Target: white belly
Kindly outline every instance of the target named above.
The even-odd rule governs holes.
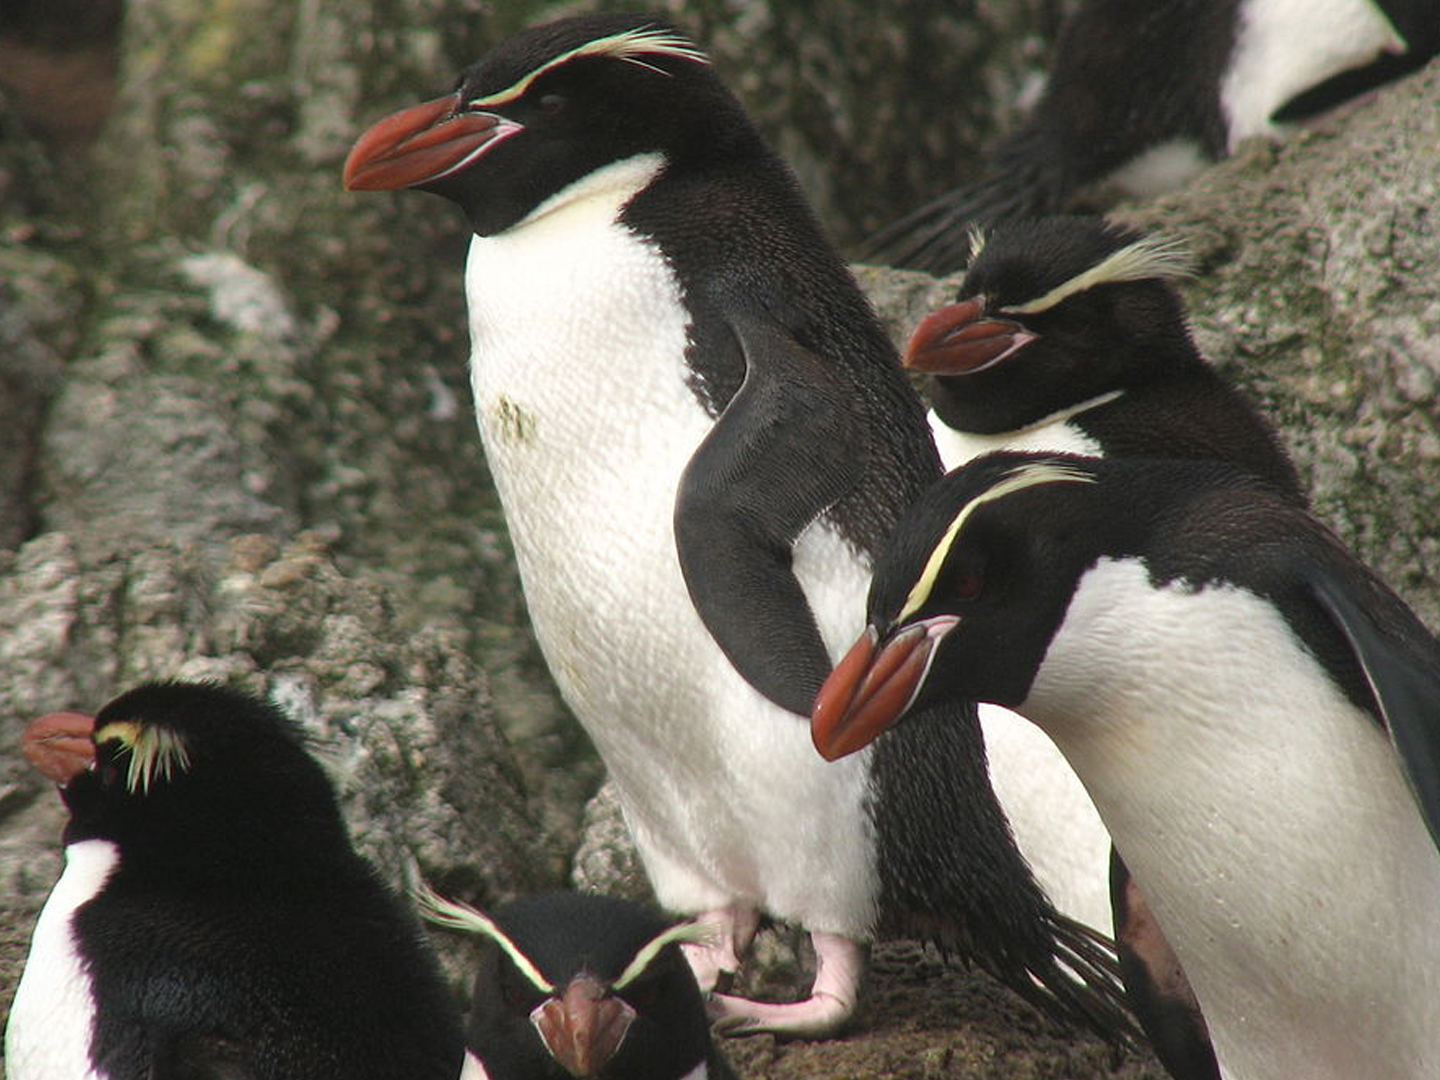
[[[498,237],[473,241],[467,274],[473,344],[472,382],[480,431],[505,513],[536,634],[557,684],[605,760],[661,903],[679,911],[698,911],[742,900],[810,928],[864,938],[873,924],[876,869],[865,798],[866,754],[831,766],[814,753],[806,720],[776,708],[744,682],[722,655],[691,605],[678,564],[671,521],[682,469],[713,424],[690,389],[682,360],[687,328],[676,279],[656,249],[611,223],[620,206],[655,173],[652,159],[635,159],[605,171],[589,194]],[[828,644],[839,649],[860,633],[868,572],[826,527],[813,526],[802,539],[795,561]]]
[[[1294,96],[1334,75],[1377,59],[1383,52],[1402,52],[1405,44],[1373,0],[1250,0],[1242,5],[1235,52],[1221,85],[1221,102],[1232,152],[1242,139],[1257,135],[1274,136],[1279,132],[1271,115]]]
[[[66,866],[41,912],[32,937],[29,955],[12,1005],[5,1036],[6,1075],[12,1080],[105,1080],[91,1065],[89,1055],[95,1012],[89,980],[77,950],[71,922],[76,909],[97,895],[119,859],[113,845],[105,840],[87,840],[70,845],[66,851]]]
[[[1213,587],[1198,595],[1151,587],[1142,565],[1104,560],[1085,577],[1023,709],[1053,735],[1086,783],[1183,966],[1201,1003],[1220,1062],[1230,1080],[1304,1077],[1308,1080],[1402,1080],[1440,1075],[1440,864],[1383,731],[1341,698],[1299,648],[1272,607],[1239,590]]]
[[[987,704],[980,707],[992,787],[1009,820],[1018,846],[1052,902],[1062,912],[1108,934],[1113,930],[1109,896],[1109,862],[1110,836],[1083,785],[1048,736],[1029,721],[1001,707]],[[949,428],[931,411],[928,418],[946,471],[955,469],[978,455],[1003,449],[1099,454],[1099,445],[1061,419],[1045,422],[1025,431],[994,436],[969,435]]]

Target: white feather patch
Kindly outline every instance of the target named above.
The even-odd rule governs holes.
[[[28,958],[12,1005],[5,1036],[6,1071],[11,1080],[106,1080],[95,1069],[88,1056],[96,1016],[89,978],[71,924],[76,911],[99,894],[120,860],[115,844],[97,839],[77,842],[66,847],[66,867],[47,900],[34,929]]]
[[[1250,0],[1242,5],[1235,49],[1221,85],[1221,104],[1227,120],[1229,149],[1233,151],[1244,138],[1260,135],[1274,137],[1280,133],[1271,116],[1291,98],[1341,72],[1367,64],[1385,53],[1402,53],[1406,45],[1378,5],[1370,0]]]

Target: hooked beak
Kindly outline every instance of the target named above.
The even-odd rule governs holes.
[[[22,752],[34,767],[51,781],[63,786],[95,763],[95,753],[92,738],[94,719],[88,715],[71,712],[57,712],[45,716],[29,725],[22,737]]]
[[[609,992],[608,988],[592,975],[583,972],[571,980],[559,998],[551,998],[531,1012],[531,1019],[548,1051],[567,1072],[578,1080],[586,1080],[598,1076],[619,1049],[637,1013],[627,1002]]]
[[[392,190],[432,182],[462,170],[506,138],[523,130],[523,126],[490,113],[461,111],[462,99],[458,92],[400,111],[377,122],[356,141],[345,162],[343,177],[346,190]]]
[[[988,369],[1015,353],[1040,336],[1009,320],[984,317],[985,305],[983,299],[975,298],[948,305],[933,312],[921,321],[908,342],[904,356],[904,367],[933,375],[969,375]]]
[[[819,691],[812,712],[812,740],[820,755],[831,761],[860,750],[901,719],[914,702],[925,681],[938,644],[959,621],[954,615],[941,615],[913,624],[883,640],[879,632],[872,624],[837,665]]]

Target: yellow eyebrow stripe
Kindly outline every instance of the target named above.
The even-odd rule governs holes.
[[[1007,473],[995,483],[962,506],[932,550],[919,577],[909,593],[896,621],[902,623],[922,608],[929,599],[944,563],[962,528],[971,515],[981,506],[1027,488],[1049,483],[1065,482],[1094,483],[1095,479],[1091,474],[1073,466],[1052,462],[1039,462],[1019,466]]]
[[[538,968],[491,918],[469,905],[444,898],[422,881],[413,892],[423,918],[437,925],[490,938],[501,948],[530,983],[543,993],[552,995],[557,988],[545,978]]]
[[[132,793],[147,794],[157,776],[168,783],[172,774],[186,771],[190,764],[189,752],[182,737],[168,728],[146,725],[133,721],[117,721],[106,724],[93,734],[95,746],[117,741],[129,756],[126,778],[127,789]]]
[[[503,90],[467,101],[467,106],[476,107],[500,105],[517,99],[524,94],[535,81],[549,71],[578,57],[587,56],[610,56],[646,67],[661,74],[667,74],[639,58],[648,55],[673,56],[703,64],[709,64],[708,57],[699,49],[679,35],[657,27],[642,27],[599,38],[576,47],[546,62]]]
[[[642,974],[666,946],[675,943],[708,943],[713,941],[717,935],[714,927],[709,924],[691,921],[678,924],[663,931],[641,948],[613,984],[615,991],[622,990]]]
[[[1071,296],[1103,284],[1156,277],[1165,278],[1184,276],[1193,273],[1192,260],[1179,238],[1146,237],[1116,251],[1099,263],[1071,279],[1062,283],[1039,298],[1020,305],[1005,305],[1004,311],[1017,314],[1036,314],[1049,309]]]

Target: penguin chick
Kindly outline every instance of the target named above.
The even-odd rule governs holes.
[[[1080,775],[1190,979],[1209,1026],[1222,1075],[1233,1080],[1272,1078],[1403,1080],[1440,1071],[1440,821],[1440,645],[1409,609],[1285,492],[1221,463],[997,453],[952,473],[916,503],[877,568],[869,602],[870,626],[821,691],[812,722],[817,746],[830,757],[851,752],[936,696],[974,698],[1011,706],[1047,732]]]
[[[425,890],[421,896],[422,912],[436,924],[489,939],[474,981],[473,1003],[466,1031],[471,1076],[503,1080],[732,1080],[735,1075],[713,1044],[703,997],[678,945],[703,940],[708,928],[691,922],[673,926],[639,904],[603,896],[555,892],[514,901],[491,916]]]
[[[893,223],[869,242],[873,255],[894,264],[944,273],[963,266],[970,227],[1098,205],[1123,197],[1150,198],[1182,186],[1207,165],[1234,152],[1249,137],[1280,138],[1293,124],[1420,67],[1440,50],[1440,3],[1434,0],[1326,0],[1302,4],[1284,0],[1083,0],[1058,35],[1045,93],[1021,128],[998,144],[987,174],[974,184],[952,190]]]
[[[27,747],[64,742],[63,765],[53,769],[70,815],[65,831],[66,867],[40,915],[6,1031],[6,1065],[11,1080],[140,1080],[144,1079],[313,1080],[318,1077],[455,1080],[465,1054],[458,1013],[412,914],[352,848],[329,782],[295,727],[270,704],[217,685],[166,683],[141,686],[114,699],[94,719],[90,755],[78,754],[73,744],[88,717],[62,713],[37,722]]]
[[[1028,997],[1107,1031],[1125,1026],[1109,967],[1088,932],[1055,914],[1033,883],[990,792],[972,706],[954,706],[873,752],[832,767],[815,757],[803,720],[834,659],[858,630],[871,559],[903,508],[939,470],[922,412],[881,325],[807,207],[794,179],[690,40],[656,17],[605,14],[559,20],[514,35],[461,74],[453,93],[379,121],[355,143],[343,172],[351,190],[421,189],[456,203],[472,231],[466,277],[476,418],[512,540],[535,633],[560,691],[602,755],[661,906],[722,926],[717,942],[688,951],[708,991],[739,964],[760,911],[810,931],[819,963],[809,998],[783,1007],[714,994],[726,1031],[820,1035],[839,1029],[855,1008],[868,942],[880,934],[937,938]]]

